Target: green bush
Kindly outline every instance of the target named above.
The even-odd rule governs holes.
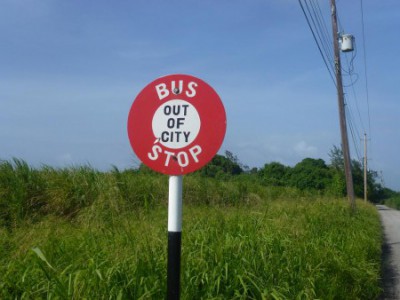
[[[400,195],[396,196],[394,196],[390,198],[385,200],[384,204],[395,209],[400,210]]]

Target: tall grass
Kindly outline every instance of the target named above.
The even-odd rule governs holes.
[[[166,292],[167,214],[167,177],[115,169],[104,174],[88,167],[57,169],[46,167],[36,170],[21,161],[0,163],[0,199],[2,207],[0,233],[0,299],[164,299]],[[181,281],[182,299],[375,299],[379,296],[380,249],[381,235],[378,215],[373,206],[359,202],[357,214],[351,215],[345,201],[319,198],[291,189],[267,189],[245,178],[229,181],[221,181],[195,176],[187,176],[184,180],[184,208]]]
[[[394,197],[389,197],[391,198],[385,200],[384,204],[395,209],[400,210],[400,196],[392,196]]]
[[[0,224],[11,230],[16,227],[22,222],[28,220],[35,222],[48,215],[54,215],[72,220],[83,209],[91,206],[98,200],[107,199],[100,202],[107,206],[119,206],[120,210],[144,208],[151,208],[158,205],[167,203],[168,185],[168,177],[152,173],[141,173],[136,170],[129,170],[121,171],[114,167],[110,172],[100,172],[89,166],[72,167],[59,169],[46,166],[35,170],[22,160],[15,159],[11,161],[0,161]],[[315,198],[316,196],[306,191],[301,191],[294,188],[276,187],[266,188],[250,178],[243,176],[236,177],[231,180],[222,181],[194,175],[185,177],[184,199],[186,204],[217,205],[236,205],[246,203],[251,203],[288,197],[292,199]]]

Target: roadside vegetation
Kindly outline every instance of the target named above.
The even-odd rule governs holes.
[[[358,201],[356,214],[351,214],[343,194],[341,171],[321,160],[305,159],[293,168],[276,163],[266,164],[263,168],[251,170],[241,164],[231,152],[223,156],[217,155],[211,163],[199,171],[184,178],[184,196],[181,287],[183,299],[375,299],[380,295],[379,279],[380,275],[381,229],[378,215],[374,206]],[[49,167],[33,168],[22,160],[0,161],[0,299],[164,299],[166,290],[167,214],[168,177],[155,173],[143,166],[138,169],[101,172],[87,166],[64,168]]]
[[[391,190],[386,190],[385,188],[385,190],[386,198],[385,196],[384,204],[390,207],[395,209],[400,210],[400,194],[399,192],[395,192]]]

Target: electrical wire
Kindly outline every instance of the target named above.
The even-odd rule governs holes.
[[[342,67],[342,72],[343,70],[344,75],[349,76],[355,75],[358,76],[358,74],[354,72],[355,68],[354,65],[354,61],[357,55],[357,49],[356,44],[354,39],[353,41],[353,45],[354,49],[355,50],[351,51],[351,58],[349,62],[348,55],[345,55],[346,60],[347,64],[347,70]]]
[[[363,52],[364,68],[365,82],[366,96],[367,106],[368,120],[369,134],[369,138],[371,138],[371,121],[370,114],[369,95],[368,82],[367,61],[366,56],[367,58],[366,52],[365,31],[364,12],[363,4],[363,0],[360,0],[361,14],[362,31],[363,41]]]
[[[353,44],[354,49],[352,52],[352,56],[350,62],[348,56],[349,55],[345,55],[347,65],[347,69],[344,69],[342,65],[343,74],[350,79],[350,84],[344,85],[344,89],[351,88],[354,99],[354,101],[348,101],[349,97],[345,97],[346,99],[346,109],[348,122],[349,126],[348,127],[352,136],[353,144],[353,148],[355,149],[357,157],[361,162],[361,152],[359,146],[359,142],[361,138],[360,130],[358,129],[356,119],[352,111],[351,103],[355,103],[357,113],[363,132],[365,132],[365,128],[362,116],[359,108],[358,99],[356,92],[354,87],[359,78],[359,74],[355,72],[354,61],[357,55],[357,45],[354,39]],[[344,30],[339,16],[337,16],[338,20],[339,27],[340,32],[345,32]],[[354,80],[354,75],[356,77]],[[348,93],[345,94],[348,95]]]
[[[321,44],[324,49],[325,56],[330,64],[331,70],[334,70],[334,55],[333,46],[329,39],[329,35],[326,24],[323,17],[322,18],[322,13],[319,4],[313,0],[309,0],[309,6],[305,0],[306,7],[315,27]]]
[[[361,163],[361,158],[362,156],[360,154],[361,152],[359,148],[359,143],[357,143],[357,138],[358,136],[358,141],[360,141],[360,136],[358,133],[357,127],[356,126],[353,120],[354,120],[354,118],[351,112],[350,106],[346,105],[345,108],[347,112],[347,119],[348,127],[350,131],[353,143],[353,147],[355,150],[358,159]],[[356,135],[357,133],[357,137]]]
[[[318,16],[320,16],[321,22],[323,26],[324,31],[324,35],[327,37],[331,36],[330,35],[330,31],[329,31],[325,21],[323,17],[322,11],[318,2],[316,1],[318,0],[313,0],[314,6],[316,6],[318,9]],[[333,45],[330,41],[330,39],[326,39],[329,41],[327,43],[330,47],[330,53],[332,53],[332,62],[333,60],[333,54],[334,52]]]
[[[323,60],[334,85],[336,86],[336,82],[332,73],[332,71],[329,66],[325,52],[322,49],[320,43],[319,43],[315,32],[311,24],[310,19],[308,16],[306,11],[301,1],[302,0],[298,0],[299,3],[305,17],[308,25],[310,29],[314,39],[316,43],[320,53]]]
[[[357,95],[355,89],[354,85],[358,80],[359,77],[357,73],[354,72],[354,67],[353,62],[356,55],[356,54],[353,54],[352,57],[351,61],[349,62],[347,54],[345,57],[349,71],[347,72],[350,79],[350,84],[344,87],[347,88],[351,87],[353,96],[354,97],[354,101],[361,126],[364,133],[365,133],[365,128],[362,116],[359,107],[359,103]],[[357,51],[357,47],[355,42],[354,44],[354,52],[356,53]],[[358,77],[354,80],[353,81],[353,76],[357,76]]]

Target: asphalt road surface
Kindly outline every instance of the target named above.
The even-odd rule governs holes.
[[[394,210],[383,205],[376,205],[380,214],[385,236],[385,243],[383,247],[383,282],[384,294],[382,299],[400,299],[400,211]]]

